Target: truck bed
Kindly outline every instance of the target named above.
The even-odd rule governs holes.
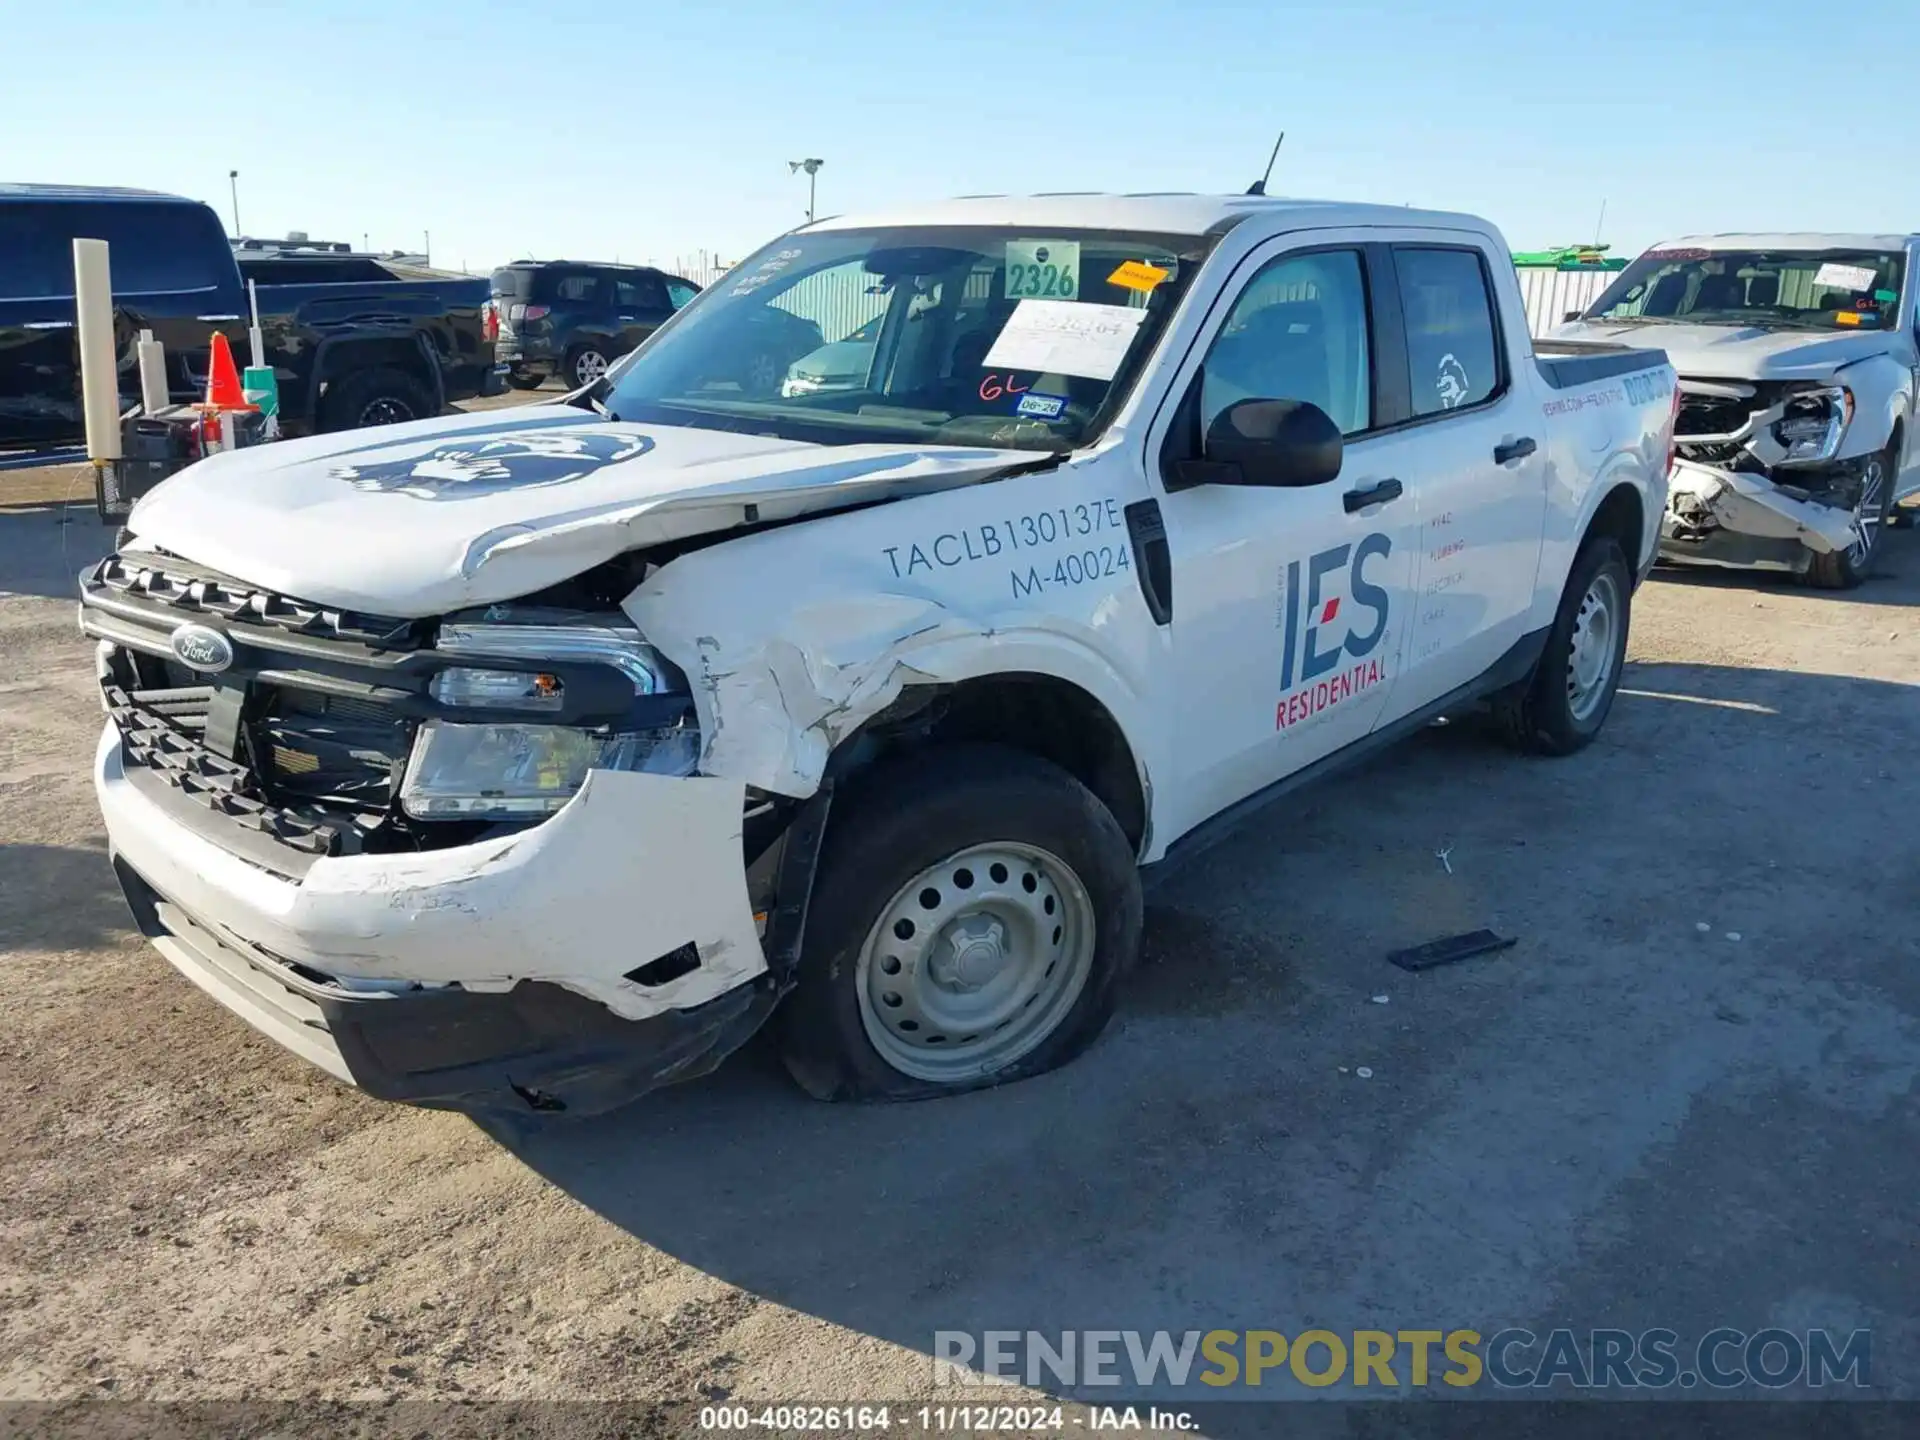
[[[1536,340],[1533,345],[1536,364],[1543,378],[1553,389],[1567,389],[1663,365],[1668,361],[1664,350],[1629,346],[1607,342],[1567,340]]]

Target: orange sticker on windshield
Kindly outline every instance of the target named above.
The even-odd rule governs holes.
[[[1141,292],[1150,292],[1168,278],[1170,271],[1141,261],[1127,260],[1108,276],[1108,283]]]
[[[1855,311],[1843,311],[1836,314],[1835,319],[1837,324],[1845,326],[1859,326],[1862,322],[1862,315]]]

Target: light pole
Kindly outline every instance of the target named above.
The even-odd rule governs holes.
[[[237,197],[237,181],[238,173],[237,169],[230,169],[229,175],[234,227],[234,235],[236,239],[241,237],[241,231]]]
[[[815,199],[818,170],[826,163],[821,158],[809,158],[799,161],[789,161],[790,173],[798,173],[804,170],[809,178],[809,199],[807,211],[807,220],[810,225],[815,219]]]

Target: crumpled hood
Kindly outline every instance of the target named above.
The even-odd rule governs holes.
[[[1845,365],[1889,351],[1892,337],[1877,331],[1842,333],[1726,325],[1644,324],[1611,324],[1605,321],[1581,321],[1563,325],[1554,332],[1554,339],[1601,341],[1664,349],[1681,377],[1763,380],[1824,379]]]
[[[639,546],[740,525],[750,517],[768,520],[968,483],[1037,454],[997,449],[879,444],[832,446],[727,432],[605,421],[570,406],[552,405],[465,415],[289,441],[209,457],[164,482],[135,506],[128,524],[140,544],[158,547],[251,584],[314,602],[398,617],[426,616],[526,595]]]

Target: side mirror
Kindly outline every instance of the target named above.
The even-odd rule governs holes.
[[[1343,440],[1339,428],[1323,410],[1307,401],[1248,399],[1229,404],[1215,419],[1204,438],[1203,453],[1210,482],[1270,487],[1306,487],[1325,483],[1337,478],[1343,462]]]
[[[1562,323],[1571,323],[1582,319],[1582,312],[1576,309],[1565,312],[1563,316]]]

